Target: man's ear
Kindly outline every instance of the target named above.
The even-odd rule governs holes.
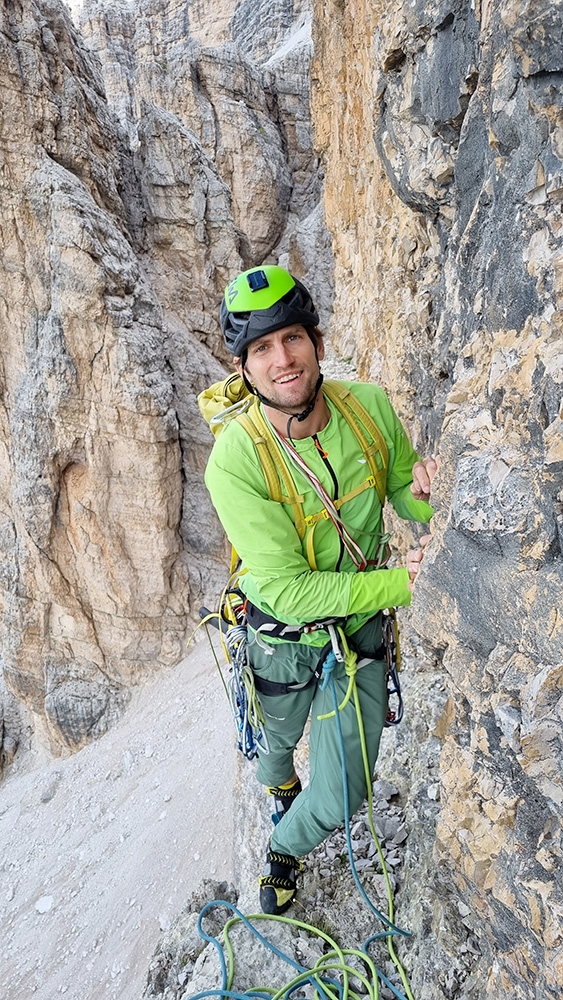
[[[320,337],[316,345],[317,349],[317,357],[319,362],[323,360],[325,356],[325,351],[324,338]]]
[[[243,367],[241,358],[237,356],[233,356],[232,361],[238,373],[242,377],[243,375]]]

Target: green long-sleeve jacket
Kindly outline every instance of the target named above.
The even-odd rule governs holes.
[[[242,561],[245,572],[239,585],[251,602],[284,623],[300,625],[326,617],[350,617],[346,631],[351,634],[383,607],[410,605],[407,568],[357,570],[345,549],[342,555],[339,536],[332,522],[323,519],[315,526],[314,545],[317,571],[311,569],[306,556],[306,538],[302,543],[294,526],[291,507],[271,500],[255,446],[246,431],[235,419],[224,428],[215,444],[208,463],[205,480],[213,502],[228,537]],[[434,512],[427,502],[415,500],[410,490],[413,463],[419,459],[382,388],[366,383],[345,383],[368,410],[388,444],[387,497],[400,517],[427,523]],[[338,481],[338,497],[343,497],[366,479],[366,465],[360,446],[344,416],[326,399],[331,415],[327,425],[317,436]],[[339,514],[368,559],[374,558],[383,529],[382,507],[376,489],[371,488],[345,503]],[[293,442],[297,450],[331,496],[335,497],[335,483],[312,437]],[[292,474],[299,493],[304,494],[304,516],[318,512],[323,505],[303,475],[293,468]],[[311,633],[301,639],[316,645],[326,642],[325,634]]]

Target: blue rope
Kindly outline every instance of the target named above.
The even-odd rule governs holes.
[[[332,678],[332,673],[336,664],[336,658],[335,654],[332,650],[328,655],[323,665],[323,668],[320,680],[318,686],[320,690],[325,690],[329,682]]]
[[[306,968],[284,953],[261,934],[241,911],[233,904],[223,900],[214,900],[204,906],[200,912],[197,925],[198,932],[201,938],[213,944],[218,953],[221,966],[223,981],[223,989],[214,991],[206,991],[189,999],[194,1000],[207,995],[236,997],[240,995],[226,989],[228,977],[225,958],[222,946],[218,939],[206,933],[202,926],[202,919],[209,909],[220,906],[228,908],[250,931],[263,945],[281,959],[292,966],[300,973],[311,971]],[[317,989],[322,992],[321,981],[313,972],[307,981]],[[339,982],[326,979],[327,983],[340,988]],[[254,992],[250,991],[245,996],[263,996],[258,991]]]

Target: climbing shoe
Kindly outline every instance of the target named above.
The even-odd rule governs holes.
[[[279,786],[273,787],[268,787],[268,793],[274,797],[275,811],[272,815],[272,821],[276,826],[291,806],[294,800],[301,791],[302,787],[299,777],[294,782]]]
[[[260,891],[260,904],[263,912],[272,915],[281,915],[287,910],[293,901],[296,889],[296,872],[301,870],[301,864],[294,856],[283,854],[268,848],[264,873],[259,879]]]

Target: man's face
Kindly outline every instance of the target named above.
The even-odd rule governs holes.
[[[258,338],[249,345],[244,372],[247,378],[265,398],[290,412],[299,412],[309,401],[314,393],[319,374],[319,367],[314,345],[305,328],[300,325],[292,325]],[[317,347],[318,361],[324,359],[324,346],[321,340]],[[239,359],[234,359],[237,369],[242,375],[242,366]]]

